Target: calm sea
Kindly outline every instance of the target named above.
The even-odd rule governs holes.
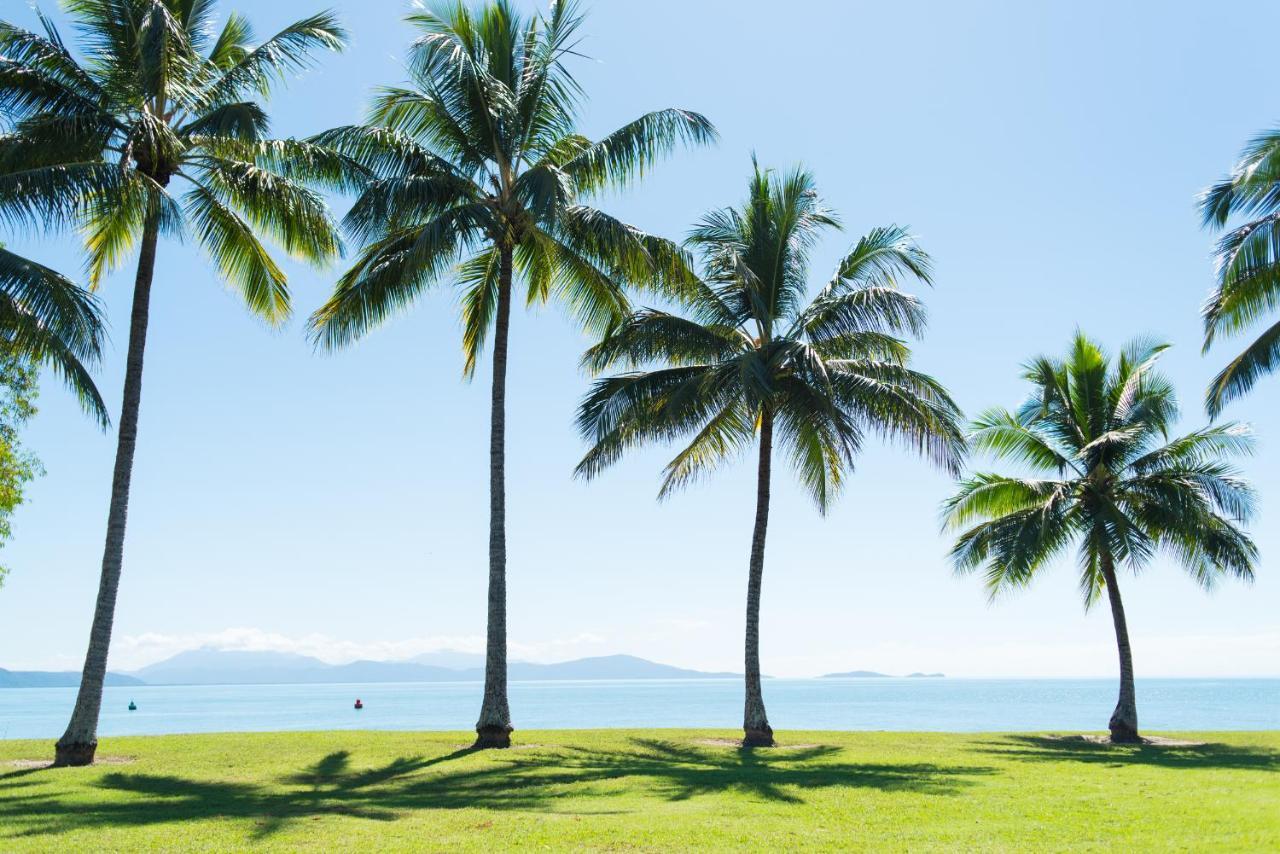
[[[771,722],[780,729],[956,731],[1104,730],[1115,700],[1116,686],[1113,680],[889,679],[831,680],[769,679],[764,686]],[[410,730],[470,730],[480,702],[480,683],[419,683],[234,686],[162,686],[106,689],[100,731],[103,736],[202,732],[363,729]],[[626,727],[735,727],[741,720],[742,686],[734,680],[512,682],[510,698],[514,721],[520,729]],[[1280,679],[1148,679],[1138,681],[1140,724],[1148,730],[1280,730]],[[74,689],[0,689],[0,738],[56,738],[61,734],[74,699]],[[357,696],[366,704],[362,711],[352,709]],[[126,709],[132,699],[139,709]]]

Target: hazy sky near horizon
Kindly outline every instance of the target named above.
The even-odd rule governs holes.
[[[655,107],[678,106],[705,112],[723,134],[719,147],[673,157],[636,188],[601,204],[646,229],[679,238],[702,211],[741,200],[753,150],[767,166],[807,165],[847,227],[815,252],[815,286],[856,238],[875,224],[908,223],[938,265],[928,335],[915,349],[917,366],[946,381],[967,413],[1023,398],[1018,365],[1036,353],[1060,353],[1077,326],[1115,348],[1135,334],[1154,334],[1176,344],[1164,362],[1182,395],[1187,429],[1202,424],[1201,392],[1244,339],[1226,340],[1202,358],[1198,309],[1212,282],[1211,237],[1197,226],[1195,193],[1227,171],[1247,138],[1280,119],[1271,69],[1280,8],[1269,2],[1032,4],[1008,0],[963,3],[721,0],[594,0],[576,73],[590,96],[582,126],[593,137]],[[302,328],[338,273],[290,266],[297,317],[277,332],[248,317],[193,247],[161,244],[112,668],[130,669],[197,645],[298,651],[331,660],[402,657],[442,647],[479,651],[485,627],[488,371],[464,383],[455,293],[444,287],[347,353],[313,354]],[[512,655],[537,661],[622,652],[689,667],[738,670],[755,473],[747,460],[661,505],[654,500],[668,448],[634,455],[590,485],[570,478],[583,449],[571,421],[587,381],[576,362],[587,341],[553,309],[515,313],[508,410],[509,612]],[[872,444],[836,508],[824,520],[779,465],[764,582],[762,668],[781,677],[854,669],[978,676],[1108,676],[1117,670],[1108,609],[1083,613],[1070,558],[1046,572],[1033,588],[989,605],[979,579],[952,576],[937,511],[953,484],[901,450]],[[0,667],[78,669],[96,592],[114,447],[50,377],[26,440],[48,468],[13,521],[15,536],[0,558],[13,571],[0,594]],[[1208,596],[1166,560],[1122,581],[1139,675],[1280,675],[1280,377],[1226,413],[1257,427],[1260,451],[1244,467],[1261,489],[1261,513],[1253,528],[1263,555],[1255,585],[1225,583]],[[403,0],[332,0],[352,35],[351,49],[302,77],[270,105],[277,135],[303,135],[359,120],[372,87],[402,81],[401,58],[409,37]],[[118,407],[133,266],[129,265],[103,286],[113,336],[100,387]],[[261,36],[326,4],[324,0],[220,4],[248,12]],[[0,234],[11,246],[68,272],[82,269],[73,240]],[[5,0],[0,16],[33,27],[34,15],[20,0]]]

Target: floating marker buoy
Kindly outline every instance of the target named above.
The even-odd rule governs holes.
[[[137,706],[135,702],[131,700],[128,705],[128,711],[137,711]]]
[[[354,706],[354,710],[359,710],[363,709],[364,705],[361,699],[356,699]]]

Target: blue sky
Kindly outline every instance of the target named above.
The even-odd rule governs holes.
[[[908,223],[937,262],[937,288],[925,294],[933,321],[915,362],[947,382],[967,412],[1020,400],[1019,364],[1036,353],[1061,351],[1077,325],[1115,348],[1134,334],[1157,334],[1177,345],[1165,361],[1183,396],[1186,427],[1201,424],[1200,394],[1239,341],[1201,357],[1198,309],[1212,281],[1211,236],[1198,229],[1194,194],[1225,172],[1248,137],[1276,121],[1272,43],[1280,12],[1271,2],[1075,4],[711,0],[595,0],[576,74],[590,95],[583,128],[597,137],[645,110],[678,105],[707,113],[724,136],[719,148],[678,156],[605,207],[646,228],[678,238],[702,211],[741,199],[753,150],[766,165],[807,164],[848,228],[815,253],[815,284],[860,233],[885,222]],[[396,657],[442,647],[480,649],[486,572],[488,374],[464,384],[454,294],[444,288],[352,350],[332,357],[312,353],[301,327],[337,274],[290,267],[298,317],[278,332],[248,317],[192,247],[161,245],[113,667],[132,668],[195,645],[294,650],[333,659]],[[509,404],[510,632],[514,656],[542,660],[621,652],[707,669],[739,669],[754,473],[746,461],[664,504],[654,501],[664,449],[635,455],[591,485],[570,479],[583,448],[570,423],[586,381],[576,362],[587,341],[552,309],[515,317]],[[821,519],[783,470],[778,472],[765,578],[762,658],[766,673],[800,676],[845,669],[938,670],[960,676],[1110,676],[1116,669],[1107,609],[1082,613],[1070,560],[1046,573],[1033,589],[988,605],[979,581],[952,577],[936,515],[950,481],[896,449],[872,445],[832,514]],[[49,470],[31,489],[3,558],[13,571],[0,596],[0,667],[78,668],[96,590],[114,446],[52,381],[26,439]],[[1208,596],[1164,560],[1123,582],[1139,675],[1280,675],[1280,533],[1279,377],[1227,413],[1256,425],[1261,449],[1245,466],[1262,491],[1262,513],[1253,528],[1264,556],[1255,585],[1225,584]],[[273,101],[276,134],[297,136],[357,120],[372,86],[397,82],[408,34],[401,0],[336,0],[354,43]],[[119,399],[132,272],[127,268],[103,286],[114,338],[100,381],[111,402]],[[81,269],[73,241],[3,235],[14,247],[70,272]],[[312,0],[243,6],[262,35],[319,6]],[[6,0],[3,16],[33,26],[26,6]]]

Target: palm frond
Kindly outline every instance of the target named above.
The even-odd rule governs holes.
[[[620,458],[625,451],[647,442],[671,440],[702,427],[731,402],[734,383],[731,373],[715,366],[696,365],[620,375],[597,380],[580,406],[577,419],[579,432],[594,444],[575,469],[575,476],[591,479]]]
[[[501,260],[501,254],[496,248],[490,247],[457,266],[458,284],[464,289],[462,293],[464,376],[471,378],[478,366],[480,357],[498,306]]]
[[[257,231],[272,238],[292,257],[316,263],[323,263],[339,255],[342,249],[337,228],[322,197],[299,184],[261,167],[257,163],[214,156],[203,156],[198,159],[199,186],[227,208],[233,210]]]
[[[1218,334],[1238,334],[1257,320],[1280,307],[1280,213],[1275,213],[1232,230],[1219,241],[1215,252],[1217,286],[1202,310],[1205,334],[1205,350],[1211,347]]]
[[[248,309],[273,324],[280,324],[287,319],[291,311],[291,300],[286,277],[257,238],[251,225],[225,204],[213,190],[196,184],[184,199],[185,212],[198,239],[229,284],[239,291]]]
[[[364,248],[355,264],[339,281],[331,298],[313,314],[309,322],[311,339],[324,348],[333,349],[348,345],[406,307],[426,289],[440,282],[442,275],[453,266],[461,254],[474,247],[486,232],[489,222],[489,210],[481,204],[470,204],[451,209],[432,221],[393,232]]]
[[[625,187],[643,176],[659,160],[681,147],[692,147],[712,144],[718,140],[718,134],[710,121],[700,114],[678,109],[666,109],[649,113],[626,125],[582,151],[563,165],[564,170],[582,191],[591,192],[606,187]]]
[[[1261,377],[1274,371],[1280,364],[1280,321],[1265,331],[1238,356],[1229,363],[1212,381],[1206,395],[1206,406],[1211,417],[1217,417],[1228,403],[1246,394]]]
[[[959,423],[961,416],[960,410],[941,383],[929,376],[894,363],[865,360],[832,360],[825,363],[830,377],[830,394],[864,429],[900,443],[952,474],[958,474],[967,451],[967,442]]]
[[[1061,473],[1075,468],[1074,453],[1069,457],[1056,448],[1050,438],[1040,433],[1034,420],[1026,417],[1025,413],[1017,416],[999,407],[982,412],[970,425],[969,441],[974,450],[994,455],[998,459],[1009,459],[1042,471],[1054,471]]]
[[[184,227],[184,216],[179,202],[153,180],[138,172],[122,173],[122,181],[116,192],[107,195],[91,196],[82,200],[83,208],[80,214],[81,228],[86,254],[86,265],[90,287],[96,290],[105,276],[117,269],[141,236],[148,214],[154,211],[160,234],[181,238]]]
[[[652,362],[662,361],[677,366],[723,360],[751,345],[737,328],[711,325],[706,326],[666,312],[647,309],[630,316],[621,324],[608,332],[600,342],[587,350],[582,359],[583,368],[596,373],[614,366],[637,367]]]
[[[55,371],[75,394],[84,408],[104,429],[111,423],[106,407],[85,363],[93,366],[100,360],[105,323],[101,309],[93,296],[56,271],[0,248],[0,336],[9,352],[18,353]]]
[[[1204,225],[1222,227],[1234,214],[1272,213],[1280,206],[1280,128],[1266,132],[1253,139],[1246,147],[1230,176],[1202,193],[1199,204]]]
[[[719,466],[744,452],[756,435],[755,420],[740,401],[733,401],[707,420],[706,425],[694,435],[693,440],[664,467],[662,483],[658,496],[661,501],[711,473]]]
[[[225,66],[220,75],[199,93],[200,104],[212,106],[240,100],[251,91],[267,97],[274,86],[315,65],[315,54],[320,50],[339,51],[345,47],[347,37],[334,12],[326,11],[297,20],[255,48],[244,50],[241,41],[233,42],[236,54],[232,63],[231,48],[224,52]],[[233,38],[243,40],[244,30],[233,34]]]

